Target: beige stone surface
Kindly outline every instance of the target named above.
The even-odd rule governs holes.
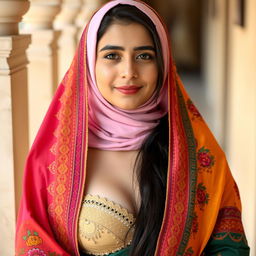
[[[219,141],[225,148],[232,172],[238,184],[240,190],[243,208],[243,221],[249,244],[251,248],[251,255],[256,255],[256,249],[255,245],[256,237],[255,227],[256,223],[256,206],[255,202],[256,188],[256,79],[256,53],[255,49],[256,35],[255,31],[256,23],[256,2],[253,0],[246,1],[245,20],[245,28],[234,24],[234,16],[241,10],[235,8],[236,1],[216,0],[216,9],[215,16],[210,5],[206,11],[204,35],[204,75],[207,88],[207,97],[213,117],[210,123],[210,126]]]
[[[6,36],[7,35],[14,35],[18,34],[18,22],[20,22],[22,18],[22,15],[26,13],[29,8],[29,1],[25,0],[14,0],[10,1],[6,0],[0,0],[0,36],[2,35]]]
[[[54,29],[60,31],[60,36],[58,40],[58,83],[60,83],[64,76],[70,65],[76,50],[78,43],[77,39],[77,35],[80,29],[75,25],[75,21],[76,17],[79,12],[82,5],[82,0],[63,0],[60,13],[57,16],[54,21]]]
[[[58,66],[57,47],[57,43],[59,35],[59,31],[47,30],[39,30],[37,31],[33,31],[32,38],[32,42],[27,52],[29,61],[28,70],[28,93],[29,115],[29,137],[30,145],[32,144],[40,126],[55,92],[58,84]]]
[[[1,163],[3,163],[0,169],[0,173],[1,177],[0,182],[0,200],[1,204],[0,211],[0,224],[2,227],[2,231],[4,236],[1,238],[6,246],[0,248],[0,255],[12,255],[11,252],[13,252],[13,246],[12,242],[14,238],[15,226],[16,215],[15,208],[15,204],[14,163],[13,141],[12,132],[13,127],[12,123],[11,88],[10,81],[7,76],[4,78],[0,75],[0,123],[2,124],[0,127],[0,137],[1,141],[0,146],[0,159]],[[5,86],[1,85],[5,84]]]
[[[61,10],[59,14],[56,17],[54,21],[54,28],[59,29],[65,28],[65,26],[73,24],[74,26],[75,20],[75,19],[82,6],[82,0],[63,0],[61,6]]]
[[[0,200],[1,204],[0,211],[0,225],[2,229],[1,244],[5,245],[0,247],[0,255],[10,256],[14,255],[14,242],[16,219],[17,211],[21,194],[21,182],[23,174],[24,163],[28,150],[28,119],[27,96],[27,59],[25,53],[27,47],[30,42],[30,36],[26,35],[7,37],[0,37],[0,125],[0,161],[1,165],[0,172]]]
[[[79,29],[78,35],[77,36],[78,40],[79,40],[84,29],[92,15],[98,8],[106,2],[109,2],[105,0],[82,0],[83,4],[81,9],[79,13],[76,18],[76,22],[75,20],[76,25]]]
[[[226,79],[226,45],[227,39],[226,26],[227,14],[226,16],[227,8],[227,1],[217,0],[215,1],[218,6],[217,10],[214,16],[210,6],[205,5],[204,8],[203,46],[203,63],[202,68],[204,80],[206,88],[206,95],[210,111],[212,112],[212,118],[209,122],[209,125],[217,139],[220,144],[224,147],[224,135],[225,125],[224,116],[226,105],[225,101]]]
[[[243,205],[243,218],[249,241],[251,248],[251,255],[256,255],[256,201],[255,197],[256,193],[256,75],[256,53],[255,49],[256,41],[256,34],[255,30],[256,24],[256,2],[253,0],[247,0],[246,5],[245,28],[234,24],[234,16],[236,12],[234,0],[230,7],[229,32],[230,30],[229,51],[228,94],[227,93],[228,108],[227,149],[234,175],[240,188]]]
[[[32,42],[28,50],[28,57],[30,63],[28,67],[28,87],[29,121],[29,130],[30,146],[34,139],[45,114],[48,108],[57,86],[58,82],[58,40],[61,32],[54,30],[53,25],[56,15],[61,11],[61,0],[32,0],[30,8],[28,12],[24,17],[24,20],[21,33],[32,33]]]
[[[23,31],[25,30],[30,32],[36,30],[48,29],[52,29],[53,27],[53,22],[56,16],[60,11],[61,5],[61,0],[30,0],[31,4],[29,10],[24,17],[24,26]]]

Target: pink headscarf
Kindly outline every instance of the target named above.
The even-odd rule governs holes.
[[[87,79],[89,84],[88,89],[89,115],[89,147],[98,148],[105,150],[119,150],[123,151],[128,150],[138,150],[141,146],[144,140],[159,123],[161,118],[168,112],[167,95],[167,81],[165,80],[157,100],[154,99],[153,95],[145,104],[134,110],[122,110],[112,105],[107,101],[103,97],[97,88],[95,74],[96,51],[97,39],[97,32],[104,16],[110,9],[119,4],[126,4],[133,5],[146,14],[154,23],[160,39],[164,58],[164,76],[166,80],[167,75],[167,71],[169,67],[169,50],[168,41],[165,30],[154,11],[153,11],[143,3],[129,0],[116,0],[108,3],[93,16],[88,26],[87,39],[87,60],[89,71]]]

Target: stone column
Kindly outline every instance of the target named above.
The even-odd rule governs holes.
[[[61,12],[57,16],[54,22],[54,26],[55,30],[60,30],[61,34],[58,43],[58,83],[61,81],[70,65],[76,50],[77,44],[77,37],[78,29],[75,23],[75,18],[79,11],[82,4],[81,0],[63,0],[61,8]]]
[[[76,24],[79,29],[77,36],[78,40],[80,40],[81,35],[86,25],[94,12],[102,5],[106,2],[108,2],[105,0],[82,0],[83,4],[81,10],[78,15],[76,19]]]
[[[24,17],[24,22],[22,25],[22,33],[32,33],[32,42],[28,50],[29,65],[28,74],[29,81],[28,86],[29,108],[29,140],[31,145],[39,128],[39,127],[48,108],[55,91],[58,83],[58,68],[57,47],[57,43],[60,32],[53,30],[53,22],[57,14],[60,12],[61,0],[31,0],[31,6],[28,12]]]
[[[22,16],[29,9],[29,2],[25,0],[5,1],[0,0],[0,142],[0,161],[1,165],[0,172],[0,200],[1,204],[0,211],[0,224],[2,231],[0,251],[0,255],[10,256],[14,255],[14,245],[15,235],[16,215],[21,192],[21,182],[24,166],[24,162],[28,149],[28,117],[27,94],[27,60],[25,52],[30,42],[30,35],[18,35],[18,24],[21,20]]]

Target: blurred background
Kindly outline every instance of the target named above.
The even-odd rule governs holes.
[[[164,19],[170,34],[174,58],[180,75],[192,99],[199,109],[227,156],[231,168],[240,190],[243,208],[243,220],[252,255],[256,255],[256,220],[256,113],[256,0],[151,0],[146,2],[156,9]],[[25,158],[32,143],[59,82],[69,67],[82,31],[93,12],[107,1],[99,0],[4,0],[0,0],[0,166],[0,225],[2,229],[1,236],[0,256],[14,256],[14,239],[16,216],[20,198],[22,178]]]

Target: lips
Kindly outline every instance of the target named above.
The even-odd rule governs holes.
[[[116,89],[120,92],[127,95],[134,94],[136,94],[142,87],[135,85],[125,85],[127,86],[123,86],[115,87],[115,89]]]

